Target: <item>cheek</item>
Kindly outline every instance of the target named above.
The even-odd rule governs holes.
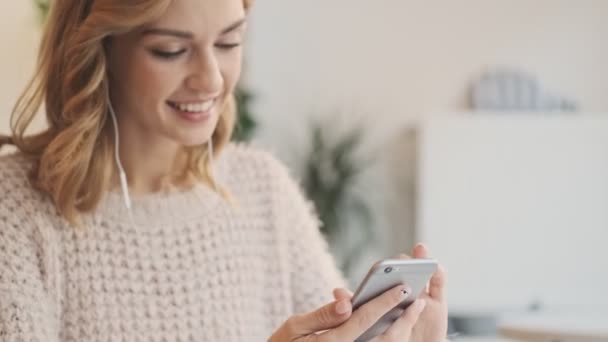
[[[138,97],[139,103],[143,104],[145,103],[147,107],[152,106],[156,106],[165,102],[172,95],[172,90],[176,88],[180,81],[179,75],[171,68],[169,64],[156,60],[150,56],[140,56],[132,66],[130,72],[130,81],[131,93]]]
[[[239,79],[241,74],[242,62],[242,54],[239,52],[229,56],[222,61],[222,74],[224,79],[226,91],[231,92],[233,91]]]

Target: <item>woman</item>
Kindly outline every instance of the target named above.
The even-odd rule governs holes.
[[[343,284],[322,239],[310,208],[283,166],[266,153],[228,144],[235,120],[233,91],[241,70],[242,46],[250,0],[61,0],[53,4],[43,40],[36,75],[16,105],[12,120],[13,137],[2,137],[2,142],[15,144],[20,152],[0,159],[0,338],[4,341],[232,341],[353,340],[404,297],[402,288],[393,289],[352,313],[350,294],[344,289],[335,289],[333,301],[328,291]],[[443,294],[443,272],[436,273],[426,294],[379,338],[391,341],[436,341],[445,337],[447,311]],[[43,103],[49,128],[38,135],[26,136],[26,129]],[[426,257],[426,249],[419,245],[413,256]]]

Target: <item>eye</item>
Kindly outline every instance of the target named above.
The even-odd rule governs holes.
[[[224,50],[231,50],[241,46],[241,43],[231,43],[222,44],[224,43],[219,43],[215,45],[218,48]]]
[[[150,50],[153,55],[159,58],[169,60],[174,59],[178,57],[183,54],[186,50],[187,49],[179,49],[181,50],[174,51],[154,50]]]

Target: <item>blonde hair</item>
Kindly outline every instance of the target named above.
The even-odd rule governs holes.
[[[30,181],[35,188],[50,195],[62,217],[75,224],[79,214],[95,210],[115,174],[113,154],[114,143],[112,123],[109,117],[107,60],[103,42],[110,36],[130,31],[161,16],[168,8],[172,0],[60,0],[53,1],[41,44],[35,74],[14,107],[11,118],[12,137],[0,137],[0,144],[14,144],[23,153],[33,158],[35,162],[30,174]],[[211,139],[216,153],[220,151],[230,140],[236,119],[236,107],[234,97],[231,93],[221,111],[220,118]],[[189,174],[204,182],[216,186],[209,170],[209,154],[206,146],[186,147],[188,159],[184,174]],[[44,103],[48,128],[40,133],[28,136],[25,132]],[[251,0],[244,0],[245,9],[249,9]]]

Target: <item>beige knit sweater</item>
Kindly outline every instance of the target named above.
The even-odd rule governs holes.
[[[311,208],[283,166],[268,154],[246,147],[229,146],[218,158],[215,164],[216,177],[239,203],[232,205],[203,184],[190,191],[168,195],[151,195],[134,200],[133,222],[129,217],[119,192],[109,192],[96,212],[84,217],[82,229],[70,227],[57,213],[49,198],[33,190],[25,176],[31,164],[22,154],[0,157],[0,341],[105,341],[264,341],[292,314],[310,310],[330,301],[332,288],[344,284],[319,232]]]

